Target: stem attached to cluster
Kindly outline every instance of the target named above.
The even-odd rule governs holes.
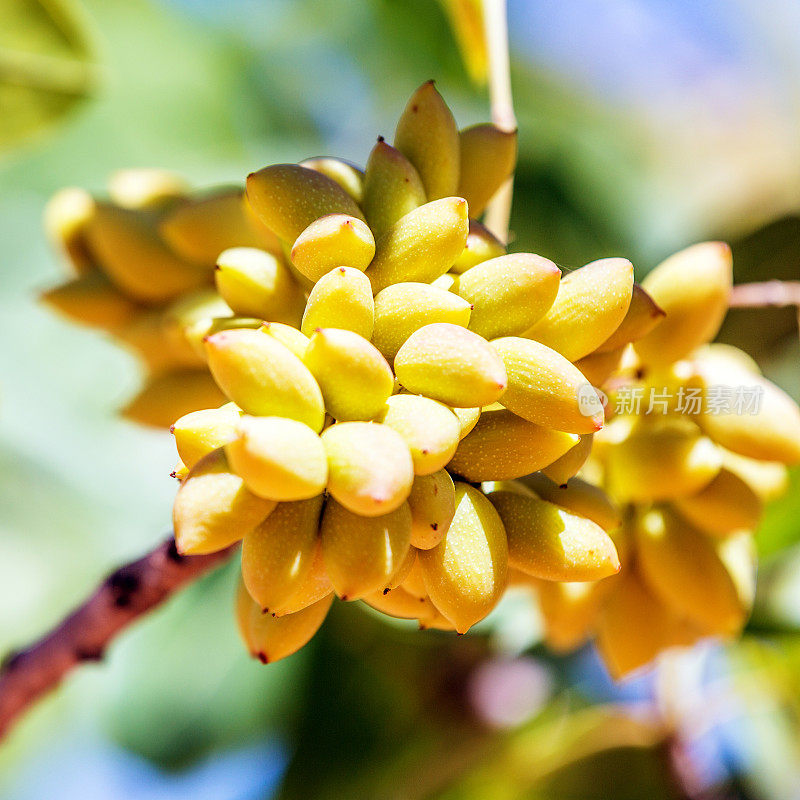
[[[794,307],[797,314],[798,333],[800,334],[800,281],[792,281],[770,280],[770,281],[741,284],[733,287],[729,303],[730,308]]]
[[[750,308],[795,306],[800,308],[800,281],[791,281],[771,280],[764,282],[757,282],[741,284],[733,287],[729,303],[730,308]]]
[[[181,556],[175,548],[174,539],[170,537],[151,552],[113,572],[83,604],[46,635],[28,648],[8,655],[0,668],[0,738],[4,736],[16,720],[40,697],[56,687],[72,669],[82,663],[102,659],[108,645],[125,628],[141,616],[162,603],[178,590],[228,559],[237,546],[211,554],[199,556]]]
[[[503,131],[512,132],[517,130],[517,122],[514,111],[511,85],[506,2],[502,0],[487,0],[484,4],[484,22],[488,53],[489,75],[489,88],[492,122]],[[508,240],[510,215],[513,191],[513,174],[497,192],[488,205],[484,219],[485,225],[505,244]]]

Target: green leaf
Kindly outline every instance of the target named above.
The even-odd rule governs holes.
[[[79,102],[91,94],[96,84],[96,69],[92,62],[93,52],[88,31],[88,22],[75,0],[4,0],[0,5],[0,106],[2,117],[0,128],[0,150],[6,150],[54,123]]]

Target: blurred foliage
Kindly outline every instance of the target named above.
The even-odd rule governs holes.
[[[790,469],[790,483],[786,494],[781,498],[768,505],[758,533],[757,541],[759,553],[762,557],[775,556],[800,541],[800,469],[796,468]]]
[[[519,797],[541,800],[556,798],[567,800],[592,797],[638,800],[643,797],[666,800],[679,797],[669,779],[661,730],[647,723],[635,721],[617,709],[601,706],[577,709],[567,717],[557,704],[553,709],[522,729],[500,738],[493,748],[454,785],[437,796],[442,800],[502,800]]]
[[[106,709],[109,733],[123,746],[169,768],[185,767],[203,756],[259,739],[272,731],[286,732],[299,712],[314,648],[292,660],[277,663],[274,670],[263,670],[256,661],[242,657],[241,643],[235,626],[231,624],[233,593],[239,567],[235,560],[192,586],[175,598],[164,611],[145,621],[116,644],[109,659],[110,669],[118,674],[107,682]]]
[[[26,140],[57,120],[96,90],[98,79],[90,24],[77,0],[5,0],[0,6],[0,106],[3,118],[0,128],[0,151]]]
[[[463,691],[470,671],[487,652],[486,644],[478,637],[456,646],[452,638],[433,631],[422,634],[408,626],[387,626],[375,616],[357,607],[338,604],[317,645],[317,667],[312,673],[308,702],[310,710],[295,733],[296,750],[280,796],[285,800],[311,796],[322,799],[363,796],[377,798],[425,796],[422,787],[436,788],[437,780],[462,759],[464,752],[486,740],[470,711]],[[430,765],[421,771],[420,764]]]
[[[471,79],[476,85],[481,86],[486,84],[488,75],[488,50],[484,27],[484,0],[439,0],[448,17],[466,69]]]

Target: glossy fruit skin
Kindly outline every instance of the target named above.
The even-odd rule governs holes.
[[[527,253],[516,253],[501,256],[485,261],[467,270],[456,278],[450,290],[473,305],[469,329],[488,339],[509,336],[519,336],[531,328],[551,307],[557,296],[561,272],[554,263],[542,257]]]
[[[556,653],[567,653],[576,649],[585,643],[595,633],[598,616],[608,595],[613,589],[614,580],[605,580],[594,582],[562,582],[538,580],[534,583],[545,628],[545,640],[548,647]]]
[[[626,352],[626,348],[622,347],[615,350],[605,351],[595,351],[575,361],[574,365],[591,385],[595,387],[603,387],[606,383],[620,368]]]
[[[277,322],[265,322],[257,328],[262,332],[270,336],[288,349],[295,355],[302,360],[304,356],[309,343],[309,338],[295,327]]]
[[[303,423],[283,417],[256,417],[244,416],[237,423],[235,437],[225,444],[225,451],[229,462],[234,471],[242,477],[249,490],[261,497],[281,502],[305,500],[320,494],[326,486],[328,474],[326,451],[319,436]]]
[[[460,162],[458,195],[464,197],[469,203],[472,216],[478,219],[484,211],[488,203],[501,186],[512,174],[516,164],[517,150],[517,132],[504,131],[492,124],[478,124],[462,130],[459,135]]]
[[[800,440],[800,413],[789,399],[761,375],[757,364],[740,350],[708,341],[715,336],[726,310],[731,281],[730,253],[726,245],[712,242],[693,246],[663,261],[633,292],[630,309],[616,331],[592,353],[578,359],[577,367],[607,383],[614,401],[607,408],[611,423],[597,433],[584,472],[600,479],[613,500],[621,504],[622,524],[611,532],[624,567],[595,617],[599,648],[615,678],[640,668],[665,649],[688,645],[705,636],[731,637],[742,631],[754,599],[755,561],[752,532],[758,525],[765,500],[782,487],[786,469],[779,464],[797,459],[796,443]],[[730,394],[737,385],[758,394],[763,403],[752,414],[714,409],[714,393],[721,388]],[[666,393],[668,400],[660,406],[619,405],[619,397],[625,392]],[[583,514],[602,522],[602,510],[583,489],[572,497]],[[524,480],[548,499],[570,489],[557,490],[531,475]],[[697,404],[685,402],[693,393]]]
[[[341,328],[353,331],[369,341],[372,337],[375,318],[375,310],[372,290],[368,279],[361,271],[351,267],[340,266],[321,277],[316,283],[310,292],[302,318],[301,331],[309,338],[317,328]]]
[[[719,554],[717,543],[666,509],[654,509],[643,516],[636,528],[637,553],[643,578],[656,595],[679,615],[690,620],[703,630],[728,635],[741,629],[747,612],[742,603],[736,584]]]
[[[644,667],[664,650],[676,646],[689,646],[702,636],[702,631],[666,607],[649,589],[634,570],[621,575],[600,613],[597,625],[597,640],[598,648],[613,678],[619,679]]]
[[[405,580],[416,564],[416,549],[412,544],[409,548],[405,556],[390,577],[383,589],[381,593],[385,593],[399,587]]]
[[[301,316],[305,301],[301,290],[290,272],[279,257],[265,251],[252,248],[236,248],[226,250],[219,255],[215,272],[215,283],[220,294],[234,313],[244,317],[252,317],[296,326]]]
[[[760,521],[763,510],[763,501],[747,482],[733,472],[725,468],[723,455],[723,467],[714,479],[696,494],[679,498],[674,501],[674,507],[682,517],[696,527],[711,535],[724,536],[739,531],[756,529]]]
[[[461,440],[473,430],[481,414],[481,407],[463,407],[451,406],[451,409],[459,421],[461,428],[460,435]]]
[[[370,420],[380,415],[394,388],[394,376],[389,365],[377,349],[366,339],[351,331],[334,328],[319,328],[311,336],[303,360],[320,387],[327,412],[339,421]]]
[[[608,339],[619,326],[627,314],[633,291],[633,267],[626,259],[610,258],[590,263],[564,276],[560,284],[556,299],[545,315],[527,331],[523,334],[552,348],[572,362],[587,355]]]
[[[490,343],[502,359],[507,375],[507,388],[500,400],[502,405],[528,421],[570,433],[593,434],[603,426],[604,416],[602,406],[596,411],[584,408],[581,402],[584,392],[591,392],[592,388],[579,370],[562,356],[551,348],[529,339],[510,336],[494,340]]]
[[[394,146],[403,154],[416,169],[421,179],[429,201],[458,194],[460,155],[459,134],[452,114],[434,85],[432,80],[421,86],[410,99],[400,118],[395,134]]]
[[[323,555],[327,572],[337,594],[342,600],[356,600],[383,589],[403,562],[410,546],[411,526],[411,511],[405,502],[387,514],[367,517],[359,514],[355,514],[334,500],[329,500],[324,512],[320,531]]]
[[[377,241],[375,257],[366,272],[375,293],[394,283],[411,281],[429,283],[446,272],[462,251],[468,235],[468,210],[466,201],[458,197],[446,197],[428,203],[415,209],[402,217],[383,233]]]
[[[508,558],[510,566],[541,579],[559,581],[587,581],[598,580],[616,574],[620,568],[620,562],[612,540],[599,525],[562,507],[537,497],[503,490],[489,494],[489,499],[497,510],[504,525],[508,541]]]
[[[455,487],[452,479],[445,469],[426,475],[419,475],[415,477],[408,500],[408,504],[412,515],[411,543],[416,549],[426,550],[437,546],[449,529],[455,513]]]
[[[323,623],[333,599],[333,593],[299,611],[279,617],[264,614],[259,605],[251,599],[244,585],[240,581],[236,601],[236,614],[239,630],[246,647],[252,656],[265,664],[274,663],[294,653],[308,643]]]
[[[411,392],[422,394],[449,405],[464,407],[486,406],[498,400],[506,389],[507,381],[506,371],[501,359],[493,348],[481,337],[459,326],[448,323],[433,323],[418,329],[404,343],[395,357],[395,372],[401,384]]]
[[[560,486],[565,484],[578,473],[591,455],[593,440],[593,434],[585,434],[580,436],[579,442],[572,447],[562,456],[552,463],[541,470],[542,474]]]
[[[405,502],[411,490],[414,475],[412,458],[408,447],[400,435],[387,426],[368,422],[341,422],[328,427],[321,437],[327,453],[329,470],[328,491],[338,502],[353,513],[365,516],[381,516],[394,510]]]
[[[329,214],[314,221],[302,231],[292,246],[291,255],[292,264],[307,278],[314,282],[332,269],[341,266],[347,266],[363,271],[368,267],[375,253],[375,242],[372,231],[363,220],[344,214]]]
[[[276,604],[271,613],[278,617],[288,614],[293,614],[325,598],[332,597],[334,590],[326,571],[319,536],[317,536],[316,546],[313,561],[305,577],[295,592],[281,602]]]
[[[704,436],[698,427],[688,420],[667,418],[636,425],[630,435],[609,453],[607,478],[612,494],[629,501],[665,500],[693,494],[702,489],[717,475],[722,465],[722,454],[709,438]]]
[[[388,398],[377,420],[398,432],[408,446],[411,453],[415,475],[428,475],[441,469],[450,461],[456,450],[460,439],[461,427],[458,419],[448,407],[429,398],[413,395],[399,394]]]
[[[367,161],[364,183],[364,195],[362,205],[367,220],[375,236],[379,237],[402,217],[424,204],[427,200],[424,186],[417,170],[400,151],[379,138]]]
[[[665,313],[665,318],[647,335],[638,341],[634,347],[644,362],[652,365],[671,363],[685,356],[699,346],[714,338],[726,313],[732,280],[732,258],[730,248],[721,242],[706,242],[686,249],[675,254],[655,268],[644,280],[642,286]]]
[[[388,360],[393,361],[400,348],[415,331],[430,323],[448,323],[468,328],[472,308],[470,303],[456,295],[428,284],[415,282],[394,283],[381,291],[374,297],[375,321],[372,340],[375,345]]]
[[[469,221],[468,235],[464,249],[450,269],[450,274],[456,275],[464,272],[480,263],[506,254],[506,247],[491,231],[472,217]]]
[[[302,588],[312,569],[317,549],[319,524],[323,505],[322,494],[307,500],[279,503],[269,516],[244,536],[242,548],[242,577],[249,594],[259,605],[264,613],[271,613],[289,600]]]
[[[364,185],[365,177],[364,170],[352,163],[343,159],[329,156],[325,157],[314,157],[300,161],[300,166],[317,171],[340,185],[357,203],[362,204],[364,193]]]
[[[147,372],[145,387],[124,412],[132,420],[173,428],[179,455],[175,527],[179,552],[211,552],[244,538],[243,573],[256,602],[240,602],[240,621],[249,649],[267,662],[291,653],[312,636],[336,593],[429,628],[465,630],[495,605],[509,574],[540,596],[548,644],[564,651],[594,634],[615,676],[640,667],[662,650],[708,635],[732,636],[742,627],[754,597],[752,534],[766,502],[786,490],[786,463],[800,461],[800,413],[789,397],[762,376],[756,362],[737,349],[711,342],[725,313],[731,282],[730,250],[719,242],[697,244],[666,260],[638,286],[625,259],[603,259],[562,276],[554,263],[532,253],[512,253],[476,219],[513,170],[517,136],[487,124],[459,130],[432,82],[418,89],[400,119],[394,147],[379,139],[364,170],[332,156],[264,168],[249,177],[246,197],[239,186],[200,193],[161,170],[126,170],[112,178],[106,200],[73,188],[54,199],[47,212],[47,229],[70,263],[70,283],[46,293],[43,300],[74,321],[109,332],[137,354]],[[701,409],[684,413],[671,402],[662,417],[614,408],[622,388],[657,388],[661,380],[672,391],[700,389]],[[710,414],[714,386],[747,385],[762,393],[759,413]],[[605,388],[611,402],[585,416],[576,400],[586,383]]]
[[[401,619],[412,619],[423,620],[432,619],[437,613],[434,606],[428,598],[419,598],[410,594],[401,587],[397,587],[385,594],[381,591],[366,596],[362,599],[371,607],[390,616]]]
[[[209,365],[213,377],[230,399],[246,412],[258,416],[283,416],[303,422],[316,432],[321,430],[324,418],[324,404],[319,386],[301,360],[273,338],[259,331],[241,329],[220,332],[209,337],[205,342]]]
[[[344,214],[363,220],[363,215],[352,197],[335,181],[318,171],[294,164],[280,164],[270,166],[249,175],[247,179],[247,198],[258,218],[284,241],[291,244],[314,221],[328,214]]]
[[[578,477],[572,477],[561,486],[540,472],[524,477],[521,482],[542,499],[560,506],[596,523],[607,532],[612,532],[621,525],[623,520],[620,508],[601,488]]]
[[[504,527],[492,505],[480,491],[466,484],[455,483],[455,515],[446,535],[435,547],[419,552],[418,556],[427,592],[437,609],[462,633],[486,616],[498,602],[507,585],[508,551]]]
[[[703,431],[721,446],[748,458],[764,461],[775,461],[790,465],[800,463],[800,408],[789,395],[769,380],[735,365],[697,360],[697,368],[704,387],[704,413],[696,415],[696,421]],[[714,413],[711,397],[714,387],[730,387],[731,392],[746,391],[752,399],[758,397],[748,409],[744,407],[739,414],[733,406],[730,413]]]
[[[181,417],[169,428],[175,438],[178,454],[183,463],[190,469],[204,456],[236,438],[240,415],[238,409],[232,404],[226,404],[218,408],[195,411]]]
[[[204,456],[191,470],[178,491],[173,509],[173,524],[178,552],[185,555],[210,553],[220,550],[238,541],[271,513],[276,505],[275,501],[263,499],[253,494],[246,488],[242,479],[231,471],[223,449],[219,448]]]
[[[642,338],[661,323],[666,313],[647,292],[641,285],[634,283],[630,304],[625,316],[613,334],[594,351],[598,353],[607,353],[623,347]]]
[[[541,469],[562,456],[578,442],[579,436],[556,431],[531,423],[504,409],[483,411],[472,431],[461,441],[455,455],[447,467],[452,473],[472,482],[518,478]]]

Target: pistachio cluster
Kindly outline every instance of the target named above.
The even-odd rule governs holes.
[[[414,93],[399,122],[393,146],[379,139],[360,179],[328,175],[297,165],[272,165],[248,176],[247,198],[257,217],[281,239],[283,257],[243,247],[221,253],[215,280],[220,294],[241,320],[266,319],[256,330],[221,318],[209,323],[204,343],[209,369],[230,403],[184,416],[172,427],[183,465],[174,516],[176,540],[182,553],[209,552],[243,539],[239,621],[251,653],[272,662],[306,643],[334,598],[361,600],[391,616],[414,619],[422,626],[465,631],[488,614],[505,592],[510,568],[548,580],[595,580],[616,573],[620,566],[613,540],[571,494],[558,505],[510,482],[548,468],[562,481],[578,470],[603,422],[602,407],[576,362],[615,335],[628,312],[633,292],[632,266],[621,258],[591,263],[563,279],[554,263],[530,253],[511,254],[475,219],[515,165],[515,137],[486,124],[458,131],[449,110],[430,82]],[[294,321],[276,321],[254,305],[275,282],[261,279],[268,263],[270,274],[283,269],[309,294]],[[607,528],[615,522],[609,500],[596,489],[587,505],[602,507]],[[588,411],[580,401],[587,389],[596,402]],[[622,330],[618,347],[633,338]]]
[[[792,399],[761,375],[757,365],[742,350],[712,343],[724,318],[732,281],[731,256],[728,246],[711,241],[674,254],[650,273],[642,284],[664,319],[624,353],[611,379],[606,382],[608,423],[598,435],[584,473],[603,486],[622,508],[622,524],[613,535],[622,563],[621,575],[596,583],[537,584],[549,642],[555,649],[571,649],[596,633],[598,646],[613,674],[620,676],[651,661],[661,650],[709,636],[728,637],[740,633],[753,601],[756,565],[753,537],[765,503],[783,493],[787,481],[786,464],[800,463],[800,411]]]
[[[68,316],[107,330],[139,351],[151,369],[149,383],[127,412],[141,421],[172,426],[180,459],[173,525],[180,553],[208,553],[243,540],[237,618],[249,651],[269,663],[302,648],[320,626],[335,596],[431,627],[464,632],[490,612],[511,582],[536,587],[551,646],[568,650],[596,634],[601,652],[616,676],[642,665],[667,646],[739,631],[753,596],[752,536],[763,503],[783,490],[786,463],[800,460],[800,411],[740,352],[710,344],[724,315],[731,281],[730,252],[713,242],[679,253],[637,285],[630,262],[617,258],[597,260],[564,276],[552,261],[530,253],[510,253],[479,221],[490,199],[515,168],[516,136],[484,123],[460,131],[432,82],[415,92],[399,120],[393,146],[379,138],[363,169],[332,157],[270,166],[249,175],[246,187],[194,195],[164,172],[132,170],[113,181],[107,201],[73,189],[56,196],[48,212],[49,226],[74,263],[77,277],[45,297]],[[716,386],[759,386],[762,404],[757,415],[711,413]],[[649,414],[649,391],[663,386],[665,413]],[[700,408],[684,408],[689,390],[700,397]],[[622,404],[641,391],[641,408]]]

